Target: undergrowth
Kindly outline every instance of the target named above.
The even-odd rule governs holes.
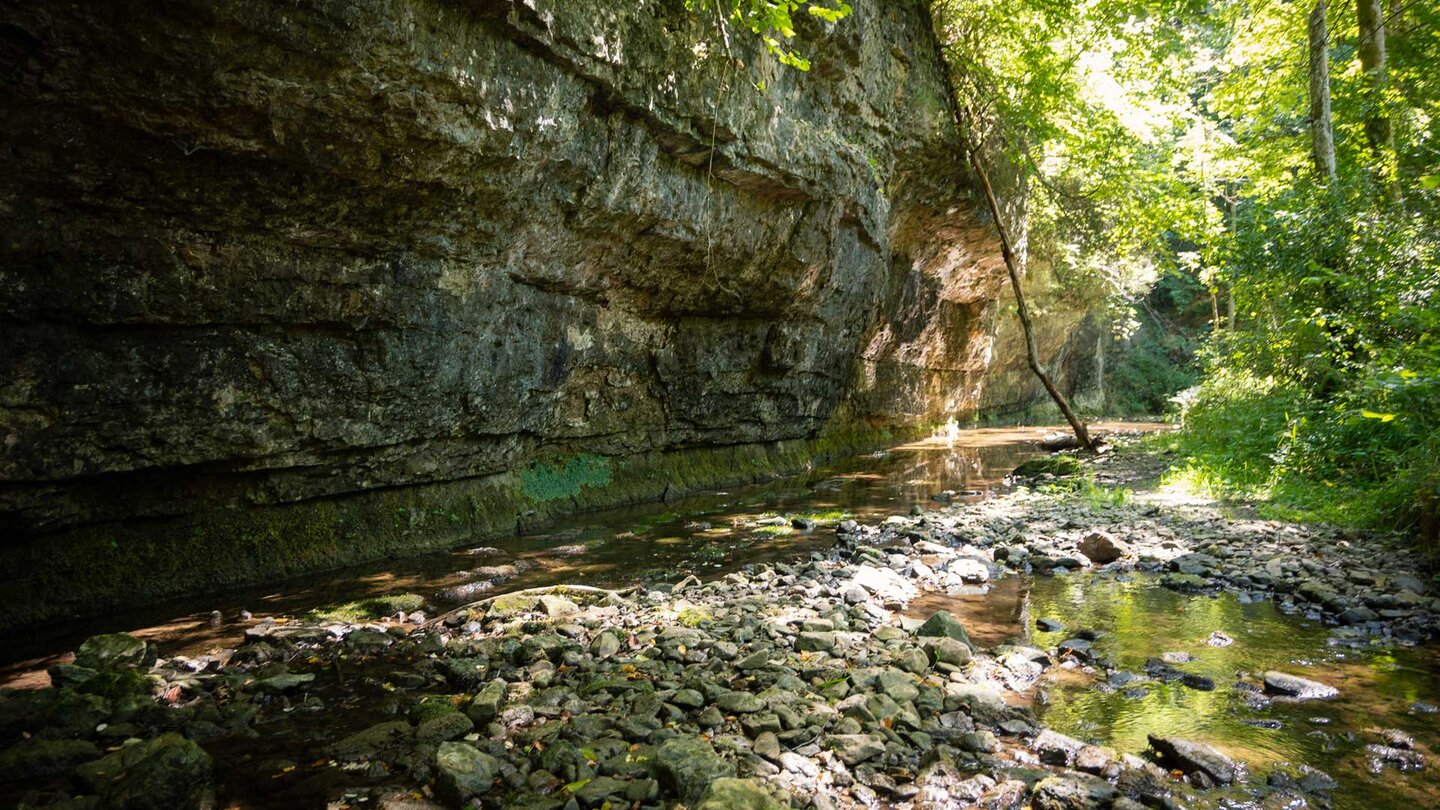
[[[1400,387],[1378,378],[1348,393],[1321,402],[1295,386],[1241,372],[1217,371],[1184,402],[1181,431],[1148,436],[1146,443],[1154,449],[1175,451],[1182,459],[1162,481],[1217,498],[1252,501],[1262,516],[1275,519],[1327,523],[1346,527],[1407,530],[1433,554],[1436,550],[1436,515],[1440,508],[1440,437],[1431,408],[1434,392],[1416,392],[1410,377]]]

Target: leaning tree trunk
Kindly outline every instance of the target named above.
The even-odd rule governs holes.
[[[1309,50],[1309,90],[1312,154],[1316,170],[1322,181],[1329,182],[1335,180],[1337,172],[1331,108],[1331,100],[1328,61],[1328,34],[1326,22],[1326,0],[1318,0],[1309,15],[1308,26]]]
[[[1002,254],[1016,299],[1018,313],[1025,339],[1029,367],[1038,378],[1070,424],[1081,447],[1092,452],[1096,449],[1084,423],[1075,415],[1066,399],[1047,375],[1040,363],[1031,321],[1019,274],[1018,266],[997,200],[977,149],[968,148],[971,164],[979,178],[1001,243]]]

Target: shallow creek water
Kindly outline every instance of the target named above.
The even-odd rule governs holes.
[[[1229,593],[1213,597],[1182,594],[1162,587],[1146,575],[1075,574],[1055,577],[1014,577],[993,583],[987,592],[958,596],[930,595],[910,604],[906,613],[917,618],[945,608],[961,616],[981,647],[1017,641],[1048,649],[1081,630],[1101,631],[1095,647],[1128,672],[1141,673],[1147,660],[1167,653],[1188,652],[1194,659],[1177,668],[1214,679],[1215,691],[1199,691],[1178,683],[1145,682],[1129,694],[1080,669],[1053,668],[1029,699],[1042,721],[1058,732],[1138,755],[1148,748],[1147,735],[1175,736],[1209,743],[1263,776],[1276,763],[1306,764],[1327,772],[1341,783],[1334,795],[1336,808],[1440,807],[1440,715],[1412,713],[1411,704],[1440,700],[1440,652],[1433,645],[1421,648],[1350,647],[1336,643],[1328,627],[1280,611],[1270,599],[1247,604]],[[1319,680],[1339,688],[1338,699],[1300,702],[1275,701],[1262,708],[1251,708],[1231,686],[1245,674],[1251,682],[1272,668]],[[1392,767],[1372,775],[1364,748],[1386,727],[1411,733],[1430,764],[1419,773],[1399,774]],[[1041,618],[1059,619],[1066,629],[1055,632],[1039,632],[1034,623]],[[1212,646],[1206,642],[1217,629],[1235,640],[1229,646]],[[1235,807],[1248,806],[1237,790]]]
[[[1045,723],[1060,732],[1134,754],[1145,751],[1149,732],[1207,741],[1263,774],[1274,763],[1309,764],[1340,780],[1334,803],[1338,808],[1433,807],[1440,801],[1440,715],[1413,714],[1409,707],[1417,701],[1440,703],[1440,655],[1434,647],[1414,649],[1353,648],[1335,644],[1327,627],[1281,612],[1270,600],[1246,604],[1230,594],[1214,597],[1179,594],[1159,587],[1147,577],[1077,574],[1057,577],[1008,577],[967,595],[923,595],[906,612],[919,617],[944,607],[959,615],[981,647],[1017,640],[1048,648],[1082,628],[1102,632],[1095,646],[1128,671],[1141,672],[1147,659],[1182,650],[1195,657],[1181,669],[1214,678],[1214,692],[1148,681],[1142,694],[1113,688],[1079,669],[1054,668],[1027,699]],[[647,581],[671,581],[687,573],[713,575],[745,564],[801,556],[833,544],[832,522],[842,516],[865,520],[944,506],[930,497],[941,490],[960,491],[954,502],[982,499],[1002,486],[1005,474],[1035,450],[1032,443],[1047,431],[1032,428],[963,431],[953,441],[931,440],[857,456],[797,476],[672,501],[576,516],[533,536],[486,541],[444,554],[393,561],[286,582],[282,586],[155,606],[82,623],[51,625],[23,638],[0,641],[0,686],[45,685],[44,668],[93,633],[127,631],[155,640],[163,654],[192,654],[237,643],[244,626],[231,620],[243,607],[261,618],[387,593],[418,592],[443,605],[560,581],[613,587]],[[1336,700],[1249,707],[1231,687],[1242,673],[1256,674],[1276,668],[1325,681],[1342,690]],[[1364,747],[1384,727],[1412,733],[1430,765],[1418,774],[1368,773]],[[823,524],[812,530],[756,523],[767,515],[815,517]],[[1058,618],[1069,632],[1041,633],[1034,629],[1036,618]],[[1206,640],[1217,629],[1236,640],[1227,647],[1211,647]],[[227,618],[222,628],[210,627],[208,615],[218,608]],[[354,725],[368,715],[357,703]],[[1237,793],[1235,806],[1251,806]]]

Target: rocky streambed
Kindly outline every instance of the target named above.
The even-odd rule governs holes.
[[[836,526],[833,544],[789,561],[754,564],[705,582],[693,577],[617,590],[563,587],[509,594],[436,617],[418,596],[371,603],[374,618],[266,620],[252,625],[238,650],[160,659],[146,642],[119,634],[82,644],[74,663],[51,668],[51,689],[0,691],[0,803],[29,807],[287,806],[621,808],[913,807],[1429,807],[1440,794],[1434,775],[1436,672],[1417,646],[1440,631],[1440,605],[1400,540],[1224,516],[1211,507],[1126,496],[1041,475],[1024,488],[989,501]],[[1414,675],[1391,695],[1352,672],[1388,666]],[[1257,745],[1237,730],[1303,744]],[[1126,474],[1112,462],[1099,468],[1101,484]]]

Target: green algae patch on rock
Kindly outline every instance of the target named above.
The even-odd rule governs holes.
[[[399,613],[409,613],[421,610],[426,606],[426,599],[419,594],[409,593],[400,593],[366,598],[318,610],[312,612],[313,618],[349,622],[358,622],[389,617]]]
[[[606,457],[587,454],[580,454],[555,463],[537,462],[526,468],[521,475],[524,494],[530,499],[542,502],[576,497],[584,487],[602,488],[610,484],[612,479],[612,461]]]
[[[1081,462],[1073,456],[1060,454],[1031,458],[1014,468],[1013,475],[1019,477],[1034,477],[1045,474],[1061,477],[1073,475],[1079,473],[1082,468]]]

